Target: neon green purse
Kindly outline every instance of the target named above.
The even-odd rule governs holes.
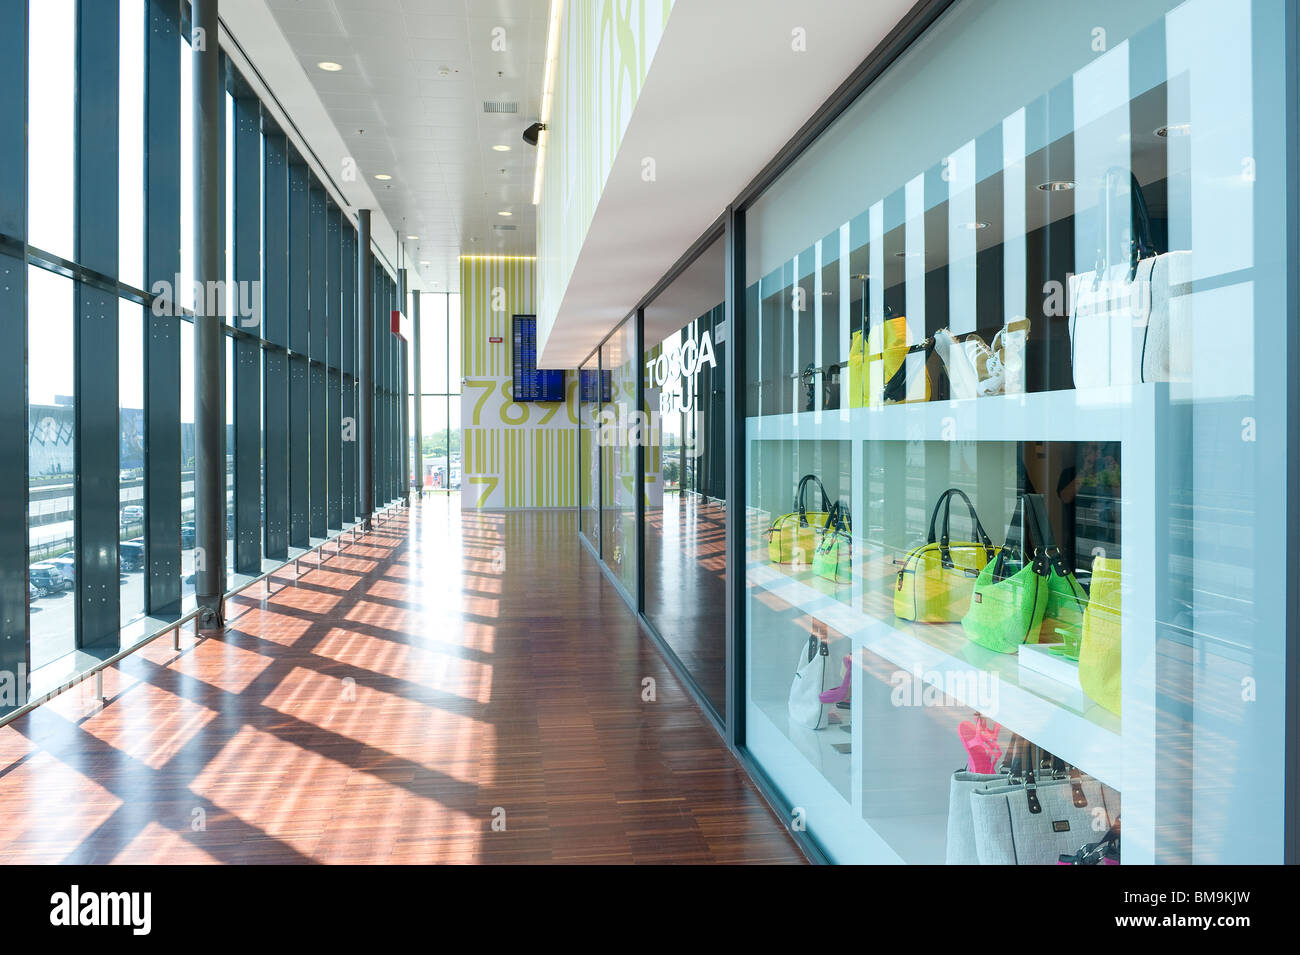
[[[1112,713],[1120,715],[1121,705],[1121,559],[1098,556],[1094,561],[1091,582],[1091,591],[1082,622],[1082,639],[1079,651],[1079,676],[1081,688],[1087,696]]]
[[[848,509],[840,502],[831,507],[822,537],[815,550],[813,561],[813,571],[816,576],[838,584],[851,582],[852,564],[852,547],[851,524]]]
[[[961,621],[971,641],[995,652],[1016,653],[1020,644],[1038,642],[1048,598],[1048,580],[1051,573],[1051,563],[1041,542],[1050,540],[1037,525],[1042,504],[1039,495],[1025,494],[1018,499],[1004,545],[994,560],[984,566],[975,583],[968,612]],[[1029,550],[1023,531],[1016,531],[1023,521],[1036,545],[1032,558],[1026,560]],[[1050,536],[1050,525],[1045,533]]]
[[[831,505],[821,481],[814,474],[807,474],[798,482],[792,512],[775,518],[767,532],[769,560],[774,563],[811,563],[820,537],[830,515]],[[814,483],[821,496],[821,511],[808,511],[806,502],[807,490]]]

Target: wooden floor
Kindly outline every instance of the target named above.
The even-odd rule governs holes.
[[[442,497],[400,517],[294,582],[288,572],[234,600],[226,634],[196,643],[187,631],[178,654],[163,637],[105,674],[106,705],[95,703],[90,680],[0,730],[0,863],[438,863],[625,863],[800,862],[803,857],[576,539],[576,514],[560,512],[465,514]],[[656,701],[641,700],[646,677],[656,680]]]

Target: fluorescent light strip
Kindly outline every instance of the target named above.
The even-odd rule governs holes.
[[[559,35],[563,0],[552,0],[548,28],[547,54],[540,114],[539,120],[544,126],[549,124],[558,49]],[[547,130],[543,129],[538,134],[537,159],[533,197],[532,201],[534,205],[539,204],[540,199],[546,153]]]

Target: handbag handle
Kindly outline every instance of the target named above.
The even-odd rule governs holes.
[[[1047,549],[1055,547],[1049,523],[1045,530],[1039,526],[1039,515],[1045,513],[1040,495],[1027,493],[1019,496],[1009,524],[1004,546],[998,553],[992,573],[995,580],[1006,579],[1005,565],[1009,556],[1014,553],[1022,564],[1031,563],[1036,574],[1043,577],[1048,577],[1050,567]],[[1035,548],[1031,551],[1025,538],[1025,531]],[[1018,530],[1023,515],[1024,532]],[[1042,541],[1048,542],[1045,547]]]
[[[821,480],[815,475],[810,473],[801,478],[796,491],[793,510],[798,513],[801,524],[807,524],[807,510],[805,501],[806,495],[806,489],[809,483],[815,483],[821,494],[823,512],[830,512],[831,505]]]
[[[924,353],[924,360],[928,361],[935,348],[935,340],[932,335],[917,345],[910,346],[903,361],[883,389],[882,400],[886,402],[900,402],[907,398],[907,362],[906,357],[919,351]]]
[[[836,533],[842,532],[846,534],[851,534],[851,523],[848,509],[840,500],[830,505],[823,533],[828,537]]]
[[[1153,240],[1151,221],[1145,195],[1134,173],[1119,166],[1108,167],[1103,179],[1102,198],[1099,207],[1098,253],[1094,274],[1094,287],[1099,283],[1100,277],[1110,264],[1106,251],[1109,244],[1111,198],[1115,191],[1114,183],[1125,175],[1129,176],[1130,200],[1130,237],[1128,281],[1132,282],[1136,276],[1138,264],[1141,260],[1158,254]]]
[[[1028,500],[1033,523],[1031,531],[1034,535],[1035,543],[1050,568],[1054,568],[1061,578],[1070,582],[1072,594],[1081,612],[1088,597],[1075,578],[1056,542],[1044,501],[1041,495],[1030,494],[1025,496]],[[1048,571],[1044,570],[1041,575],[1046,576]]]
[[[951,568],[953,565],[949,548],[949,535],[951,502],[954,496],[960,497],[966,504],[972,524],[973,534],[984,547],[988,561],[994,560],[994,549],[990,538],[981,523],[972,502],[965,492],[957,488],[950,488],[942,493],[932,512],[926,543],[939,543],[942,566]],[[944,515],[940,537],[936,538],[936,523],[940,507],[943,508]]]

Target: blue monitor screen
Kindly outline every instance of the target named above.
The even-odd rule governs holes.
[[[564,370],[537,370],[536,318],[532,315],[514,315],[513,320],[513,400],[517,402],[531,401],[560,402],[565,400]]]

